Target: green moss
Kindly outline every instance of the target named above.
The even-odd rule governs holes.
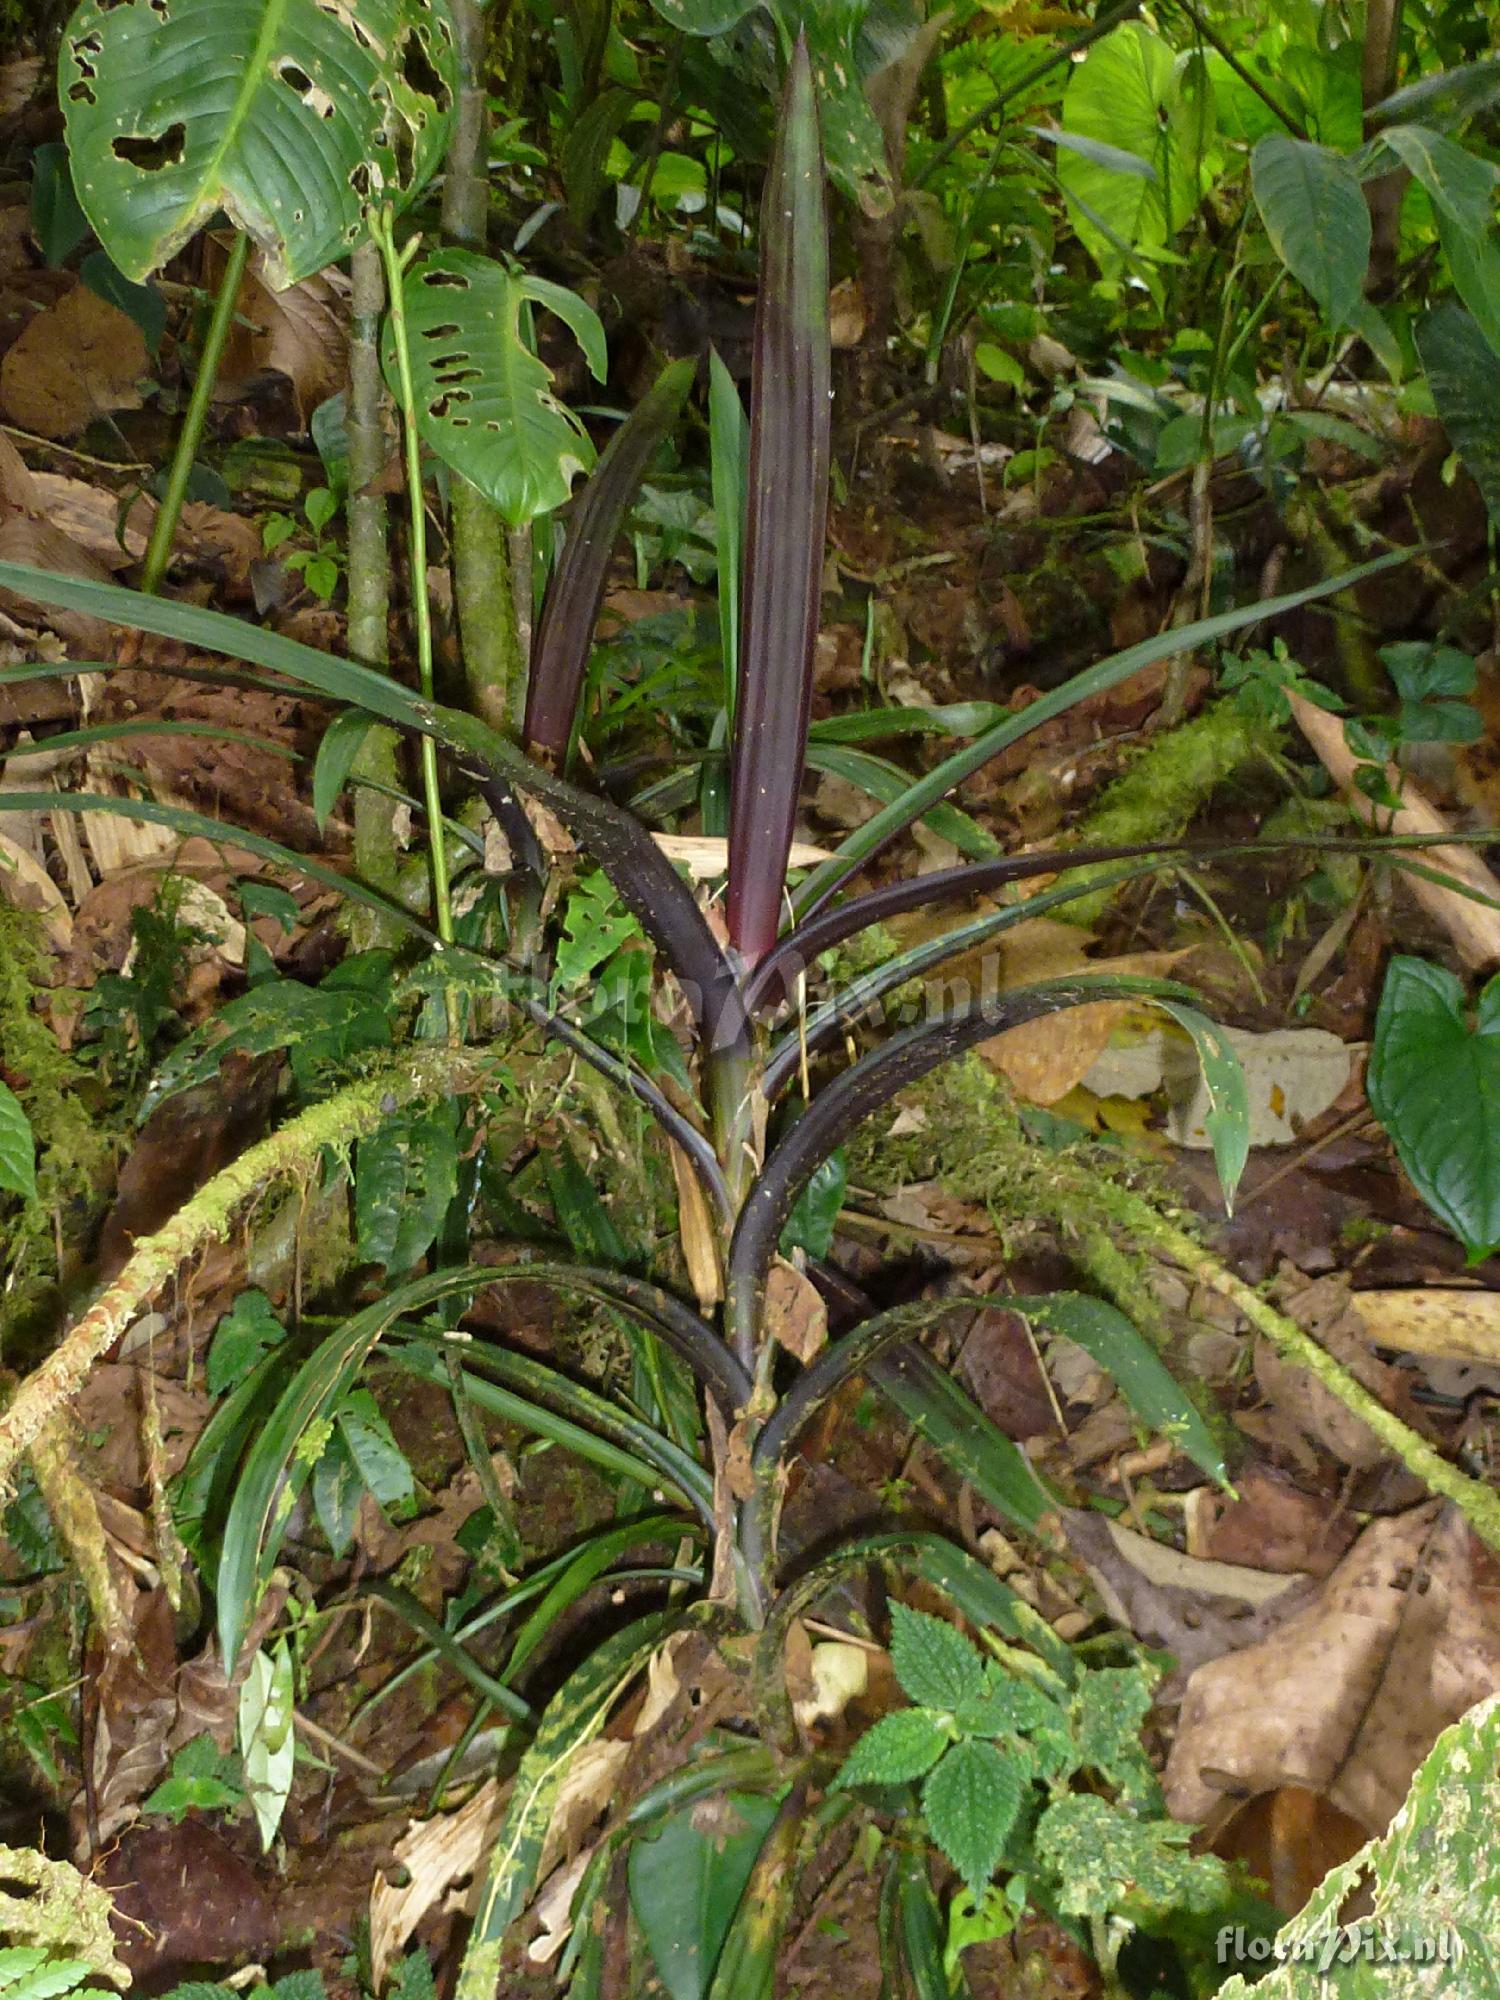
[[[1275,750],[1278,734],[1276,727],[1247,717],[1233,700],[1222,700],[1204,709],[1199,715],[1152,739],[1085,817],[1077,829],[1078,845],[1132,845],[1181,836],[1217,788],[1246,764]],[[1089,929],[1098,922],[1116,891],[1102,888],[1060,908],[1061,918]],[[1087,881],[1097,870],[1077,870],[1062,879],[1070,883]]]
[[[93,1069],[62,1049],[36,1008],[37,995],[47,989],[48,953],[39,919],[0,900],[0,1070],[28,1114],[37,1145],[37,1194],[18,1210],[12,1202],[0,1227],[8,1273],[7,1293],[0,1309],[0,1340],[7,1348],[36,1325],[49,1306],[59,1280],[58,1247],[85,1242],[112,1188],[119,1134]]]

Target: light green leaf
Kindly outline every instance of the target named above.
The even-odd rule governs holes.
[[[1232,1212],[1234,1195],[1247,1162],[1250,1132],[1249,1098],[1242,1065],[1225,1032],[1198,1010],[1168,999],[1156,998],[1150,1003],[1169,1016],[1191,1037],[1199,1060],[1209,1106],[1204,1119],[1227,1211]]]
[[[1500,169],[1444,136],[1417,125],[1395,125],[1382,132],[1381,140],[1427,192],[1436,215],[1440,241],[1459,294],[1492,348],[1500,355],[1500,252],[1493,233],[1493,200]]]
[[[907,1782],[926,1775],[953,1740],[953,1732],[933,1710],[915,1706],[881,1717],[858,1739],[834,1781],[833,1790],[863,1785],[889,1785]]]
[[[1399,956],[1390,961],[1379,1007],[1367,1079],[1370,1106],[1392,1139],[1404,1170],[1425,1202],[1464,1244],[1472,1262],[1500,1250],[1500,978],[1490,980],[1479,995],[1473,1026],[1467,1018],[1464,989],[1448,970],[1415,957]]]
[[[1490,1696],[1442,1734],[1417,1775],[1388,1832],[1328,1874],[1301,1911],[1277,1937],[1274,1969],[1253,1985],[1238,1974],[1219,1990],[1223,2000],[1299,2000],[1315,1991],[1323,2000],[1490,2000],[1500,1989],[1500,1953],[1496,1947],[1496,1913],[1500,1908],[1500,1852],[1493,1835],[1500,1798],[1500,1696]],[[1346,1928],[1341,1921],[1343,1907],[1356,1887],[1373,1912]]]
[[[1062,106],[1062,145],[1058,171],[1079,237],[1106,275],[1118,275],[1130,250],[1161,251],[1193,212],[1213,179],[1207,157],[1213,134],[1211,93],[1184,85],[1184,71],[1169,45],[1140,22],[1128,22],[1100,40],[1071,71]],[[1133,166],[1113,156],[1133,155]]]
[[[0,1083],[0,1191],[17,1194],[27,1200],[34,1200],[36,1193],[35,1142],[29,1118],[18,1098],[6,1085]]]
[[[1033,1837],[1034,1850],[1056,1879],[1057,1906],[1063,1913],[1101,1919],[1125,1905],[1154,1911],[1210,1909],[1224,1893],[1224,1865],[1211,1857],[1194,1857],[1187,1850],[1194,1829],[1163,1818],[1137,1818],[1125,1808],[1097,1796],[1073,1795],[1058,1799],[1043,1812]]]
[[[360,0],[359,10],[307,0],[170,0],[170,4],[120,5],[117,0],[83,0],[68,22],[59,57],[60,90],[78,200],[106,250],[126,277],[139,281],[158,269],[221,209],[262,248],[271,284],[286,287],[338,260],[360,239],[367,202],[402,202],[423,184],[441,157],[456,84],[452,26],[442,0]]]
[[[205,1371],[205,1384],[210,1395],[217,1397],[243,1380],[266,1354],[285,1340],[286,1330],[263,1291],[251,1289],[240,1294],[219,1321],[210,1344]]]
[[[527,343],[522,310],[533,299],[567,320],[596,374],[603,373],[603,332],[593,311],[578,297],[476,253],[449,247],[422,258],[406,276],[404,288],[419,424],[424,441],[452,468],[479,488],[512,526],[519,527],[565,503],[575,477],[592,466],[595,454],[585,428],[553,392],[551,371]],[[388,329],[383,350],[387,379],[394,381],[394,350]]]
[[[271,1651],[260,1649],[253,1658],[240,1693],[237,1728],[246,1784],[265,1851],[269,1851],[289,1798],[295,1761],[293,1668],[289,1646],[284,1639]]]
[[[1273,131],[1258,142],[1251,159],[1252,191],[1273,246],[1287,268],[1317,302],[1334,329],[1347,324],[1362,297],[1371,241],[1369,211],[1352,162],[1326,147]]]
[[[988,1742],[967,1738],[953,1745],[928,1776],[922,1790],[923,1811],[932,1837],[960,1874],[976,1901],[984,1896],[1029,1785],[1029,1769]]]
[[[430,1108],[408,1110],[396,1115],[375,1134],[359,1141],[355,1154],[354,1202],[359,1258],[398,1274],[411,1268],[433,1243],[457,1186],[457,1106],[450,1103]]]
[[[983,1693],[986,1687],[985,1661],[975,1647],[949,1622],[898,1603],[892,1605],[892,1662],[899,1684],[912,1701],[926,1707],[950,1712]]]

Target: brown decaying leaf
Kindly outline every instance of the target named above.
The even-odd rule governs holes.
[[[0,404],[12,423],[49,439],[73,437],[101,413],[141,407],[140,379],[149,371],[144,337],[133,320],[79,281],[56,303],[35,316],[0,362]]]
[[[1169,1807],[1179,1819],[1206,1819],[1226,1796],[1250,1796],[1294,1783],[1315,1791],[1372,1832],[1383,1832],[1406,1794],[1412,1776],[1442,1729],[1500,1686],[1500,1574],[1456,1511],[1433,1504],[1372,1523],[1311,1603],[1262,1642],[1199,1667],[1189,1682],[1165,1776]]]
[[[767,1283],[765,1315],[767,1327],[777,1342],[804,1366],[812,1361],[827,1343],[829,1329],[827,1308],[822,1296],[803,1272],[785,1260],[778,1259],[772,1269]]]
[[[305,425],[313,410],[343,387],[347,367],[348,323],[343,297],[344,284],[335,272],[321,273],[277,293],[262,282],[254,264],[242,285],[236,319],[217,378],[216,396],[219,401],[241,401],[247,384],[257,376],[272,371],[289,379],[300,422]],[[221,273],[225,252],[213,241],[214,264]]]

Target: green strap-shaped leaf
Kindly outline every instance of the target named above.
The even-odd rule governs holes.
[[[599,1734],[616,1699],[677,1621],[667,1614],[655,1614],[633,1622],[603,1642],[564,1684],[545,1709],[534,1740],[517,1769],[506,1810],[491,1853],[469,1943],[457,1983],[455,2000],[493,2000],[498,1989],[499,1953],[506,1930],[525,1907],[534,1886],[538,1863],[566,1771],[579,1750]]]
[[[479,488],[512,526],[521,526],[567,501],[575,477],[593,465],[594,451],[584,427],[553,393],[551,371],[528,344],[522,309],[531,301],[562,318],[576,337],[597,380],[606,374],[605,335],[595,313],[573,293],[473,252],[451,247],[422,259],[405,278],[404,303],[412,340],[412,363],[421,437],[444,462]],[[393,347],[388,330],[384,349],[387,377],[393,380]]]
[[[1234,1195],[1248,1159],[1250,1125],[1248,1092],[1240,1059],[1224,1031],[1198,1010],[1162,997],[1151,1003],[1170,1016],[1191,1038],[1198,1057],[1209,1105],[1204,1121],[1228,1212],[1232,1212]]]
[[[1274,248],[1293,275],[1314,298],[1335,328],[1347,323],[1360,301],[1370,252],[1371,220],[1353,163],[1329,148],[1275,131],[1262,138],[1252,154],[1252,191]]]
[[[1168,1439],[1210,1477],[1222,1483],[1227,1476],[1223,1458],[1203,1417],[1163,1364],[1156,1351],[1125,1315],[1106,1301],[1075,1293],[1059,1293],[1040,1298],[1016,1297],[1004,1301],[1031,1322],[1075,1342],[1112,1377],[1128,1405],[1151,1430]]]
[[[125,276],[139,281],[160,267],[221,209],[259,244],[272,285],[289,286],[339,258],[361,237],[365,207],[374,200],[401,203],[426,180],[441,156],[456,84],[452,26],[442,0],[299,0],[84,0],[71,19],[60,50],[59,85],[78,200],[104,246]]]
[[[35,1144],[30,1121],[22,1104],[9,1088],[0,1083],[0,1191],[17,1194],[30,1201],[36,1194]]]

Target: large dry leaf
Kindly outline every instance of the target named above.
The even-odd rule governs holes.
[[[1371,1345],[1414,1355],[1476,1363],[1500,1363],[1500,1292],[1479,1288],[1441,1286],[1355,1292],[1350,1302],[1365,1337]]]
[[[378,1990],[424,1916],[441,1902],[454,1885],[472,1878],[495,1836],[506,1797],[496,1780],[488,1779],[458,1811],[412,1822],[394,1846],[392,1869],[375,1875],[370,1894],[369,1920],[373,1983]]]
[[[1263,1641],[1198,1668],[1189,1681],[1165,1777],[1169,1808],[1179,1819],[1202,1820],[1228,1797],[1255,1795],[1292,1784],[1318,1792],[1373,1832],[1382,1832],[1399,1807],[1417,1768],[1441,1731],[1479,1700],[1500,1688],[1500,1576],[1458,1513],[1432,1504],[1372,1524],[1324,1584],[1316,1600]]]
[[[221,365],[215,392],[219,401],[239,400],[251,379],[270,371],[289,379],[300,419],[304,426],[313,410],[343,387],[347,367],[348,325],[343,282],[335,273],[319,273],[283,291],[273,291],[261,280],[259,259],[244,279],[237,306],[236,322]],[[222,272],[224,253],[215,240],[213,264]]]
[[[140,379],[149,371],[145,339],[135,322],[80,281],[54,305],[36,316],[0,361],[0,403],[13,423],[46,437],[60,440],[75,435],[101,413],[141,407]]]
[[[1247,1084],[1251,1147],[1292,1144],[1302,1127],[1333,1105],[1348,1083],[1352,1068],[1352,1051],[1335,1036],[1323,1030],[1296,1028],[1257,1033],[1232,1028],[1221,1030],[1239,1059]],[[1136,1098],[1164,1091],[1168,1101],[1167,1130],[1176,1143],[1196,1150],[1210,1147],[1206,1121],[1212,1107],[1196,1053],[1185,1034],[1154,1021],[1147,1033],[1124,1044],[1103,1049],[1081,1081],[1097,1095]]]

